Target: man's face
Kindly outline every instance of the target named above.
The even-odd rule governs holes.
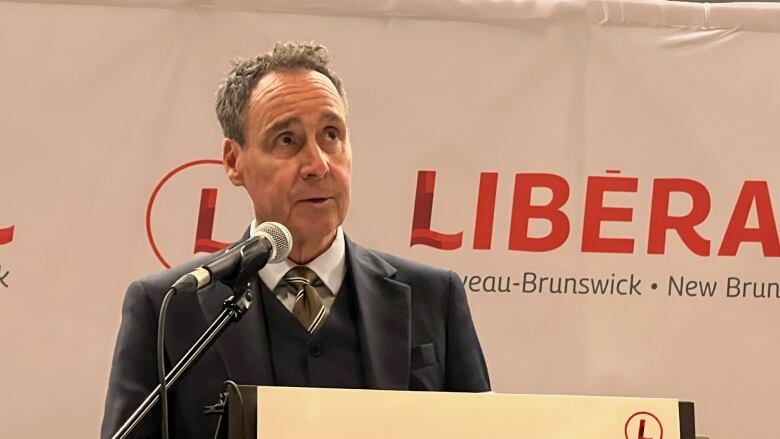
[[[315,248],[321,253],[333,239],[336,229],[344,220],[349,206],[350,192],[351,150],[348,142],[345,105],[331,81],[319,72],[308,71],[272,72],[262,77],[251,95],[246,114],[246,144],[242,147],[231,139],[226,139],[223,148],[226,170],[232,183],[245,187],[253,203],[257,222],[274,221],[287,225],[293,236],[294,252],[304,247]]]

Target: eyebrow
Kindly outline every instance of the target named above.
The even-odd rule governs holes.
[[[325,111],[320,118],[320,122],[326,122],[333,121],[341,123],[345,123],[345,121],[343,117],[337,113],[332,111]]]
[[[270,132],[276,132],[287,129],[294,123],[300,123],[300,118],[296,116],[291,117],[287,118],[274,123],[265,131]]]
[[[291,116],[274,123],[266,129],[266,132],[273,133],[288,129],[293,123],[301,123],[301,118],[297,116]],[[320,123],[334,121],[342,124],[346,124],[344,118],[336,112],[328,110],[324,112],[320,117]]]

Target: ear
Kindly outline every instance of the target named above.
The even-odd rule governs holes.
[[[224,138],[223,141],[223,164],[228,178],[234,186],[243,186],[243,177],[239,163],[239,159],[242,152],[242,148],[236,140],[228,138]]]

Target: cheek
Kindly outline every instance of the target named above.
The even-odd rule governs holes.
[[[350,168],[347,164],[347,166],[343,166],[336,169],[334,173],[337,181],[345,195],[349,195],[351,182],[351,177]]]
[[[346,214],[348,208],[350,203],[351,191],[351,178],[350,173],[348,169],[339,174],[339,183],[341,187],[342,191],[342,201],[341,206],[342,214]]]
[[[259,173],[253,169],[246,172],[245,186],[253,201],[262,205],[266,205],[269,194],[274,192],[270,190],[271,186],[266,176]]]
[[[338,175],[340,180],[348,189],[350,184],[351,170],[352,161],[351,158],[351,150],[347,147],[346,151],[341,160],[337,169]]]

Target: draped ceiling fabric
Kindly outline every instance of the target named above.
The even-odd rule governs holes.
[[[780,89],[780,5],[758,3],[709,5],[654,1],[281,1],[158,1],[0,3],[0,344],[6,352],[0,364],[0,437],[95,437],[99,425],[124,289],[131,280],[239,238],[252,216],[244,193],[228,184],[219,165],[221,134],[213,113],[213,93],[233,57],[258,54],[279,40],[315,40],[328,46],[348,90],[354,166],[352,207],[345,228],[356,241],[424,262],[452,268],[463,277],[496,392],[670,397],[696,401],[698,431],[714,438],[774,437],[774,414],[780,403],[780,348],[775,341],[780,305],[777,232]]]

